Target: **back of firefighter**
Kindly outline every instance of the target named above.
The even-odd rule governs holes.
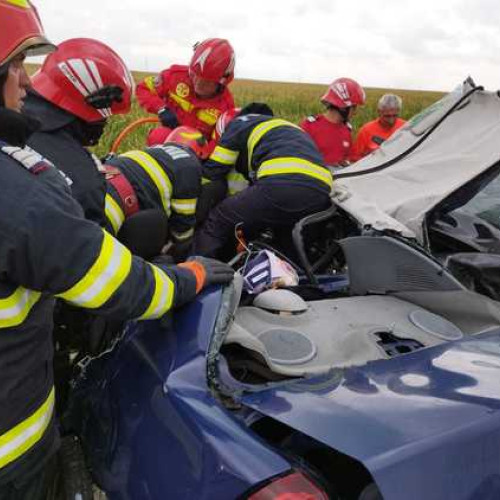
[[[310,137],[297,126],[287,121],[260,114],[244,114],[244,110],[227,125],[217,146],[203,168],[204,182],[224,181],[233,168],[251,182],[249,187],[219,203],[211,212],[195,238],[195,252],[201,255],[212,256],[218,255],[234,234],[236,226],[240,224],[246,237],[252,237],[260,230],[267,228],[281,229],[290,228],[300,219],[310,214],[326,209],[330,204],[330,193],[333,181],[331,174],[323,165],[321,155]]]
[[[153,209],[160,210],[168,217],[168,235],[175,248],[176,258],[186,255],[189,251],[194,233],[196,207],[201,188],[201,176],[202,168],[197,156],[190,147],[171,141],[167,138],[167,143],[137,151],[131,151],[108,160],[105,165],[109,175],[114,175],[110,168],[116,169],[130,184],[133,196],[137,198],[137,210]],[[116,178],[111,178],[108,187],[105,205],[105,211],[107,226],[112,233],[118,234],[125,220],[130,212],[131,204]],[[172,134],[183,133],[182,129],[189,129],[185,127],[178,127]],[[192,128],[191,136],[202,135]]]
[[[221,264],[201,259],[179,266],[152,265],[133,255],[106,231],[94,223],[85,219],[80,206],[70,194],[70,181],[50,162],[26,145],[26,140],[38,124],[19,112],[30,81],[22,63],[27,51],[54,48],[45,37],[36,11],[28,1],[0,0],[0,16],[3,26],[0,35],[0,211],[3,215],[0,219],[0,364],[2,372],[0,383],[0,499],[45,499],[53,467],[51,463],[58,444],[58,435],[54,413],[53,352],[52,335],[54,302],[56,297],[99,314],[119,318],[153,319],[190,300],[207,284],[230,281],[231,271]]]
[[[163,143],[171,130],[180,125],[186,125],[200,130],[210,140],[218,116],[225,111],[234,107],[234,100],[228,86],[234,77],[235,56],[233,48],[226,39],[212,38],[197,44],[189,65],[174,65],[163,71],[156,77],[151,76],[146,78],[137,86],[136,97],[141,107],[148,112],[157,114],[162,126],[152,130],[148,136],[147,142],[148,146]]]

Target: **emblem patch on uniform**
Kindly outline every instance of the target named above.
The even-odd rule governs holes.
[[[350,142],[348,141],[343,141],[343,145],[345,148],[349,148],[350,146]]]
[[[182,82],[176,86],[176,93],[179,97],[184,98],[188,96],[190,92],[189,87],[188,85]]]

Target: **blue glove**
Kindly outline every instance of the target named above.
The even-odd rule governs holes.
[[[158,112],[158,117],[162,125],[169,128],[173,129],[177,127],[179,124],[178,120],[176,116],[170,109],[165,107],[165,108],[160,109]]]

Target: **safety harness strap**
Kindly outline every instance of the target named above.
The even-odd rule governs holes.
[[[114,187],[122,202],[124,209],[125,216],[128,217],[138,212],[139,210],[139,205],[137,196],[133,187],[124,174],[116,167],[105,165],[104,168],[106,180]]]

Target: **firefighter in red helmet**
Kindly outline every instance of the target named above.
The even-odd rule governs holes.
[[[349,122],[358,107],[365,103],[365,93],[362,87],[355,80],[348,78],[338,78],[332,82],[325,93],[321,98],[321,102],[326,108],[324,113],[308,117],[301,122],[300,127],[311,136],[323,156],[324,164],[332,166],[344,166],[349,162],[352,152],[352,130]]]
[[[156,77],[150,76],[137,86],[136,94],[139,104],[148,112],[158,114],[162,126],[152,130],[148,137],[147,144],[151,145],[163,143],[171,130],[180,125],[186,125],[199,130],[210,140],[218,116],[228,109],[234,108],[234,100],[228,86],[234,77],[235,56],[233,48],[227,40],[218,38],[210,38],[195,45],[194,52],[189,65],[173,65],[163,71]]]

